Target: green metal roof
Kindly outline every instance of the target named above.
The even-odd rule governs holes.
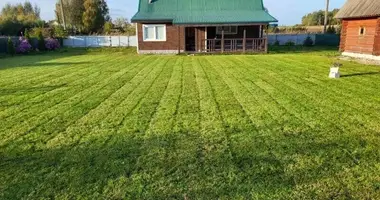
[[[132,22],[166,21],[170,21],[176,24],[227,24],[250,23],[263,23],[276,22],[278,21],[264,9],[262,0],[150,0],[140,0],[138,11],[132,19]]]

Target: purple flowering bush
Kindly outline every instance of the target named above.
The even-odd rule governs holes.
[[[46,40],[45,38],[45,46],[47,50],[52,51],[60,48],[60,44],[58,40],[56,39],[51,38],[47,38]]]
[[[31,51],[32,50],[32,46],[27,39],[24,38],[20,38],[20,43],[16,49],[16,52],[20,54],[25,54]]]

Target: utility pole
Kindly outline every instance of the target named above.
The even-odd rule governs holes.
[[[66,30],[66,25],[65,18],[64,10],[63,6],[64,8],[63,2],[64,1],[60,0],[60,5],[62,17],[62,19],[64,30]]]
[[[329,0],[326,0],[326,9],[325,13],[324,26],[324,33],[328,32],[327,31],[328,18],[329,10]]]

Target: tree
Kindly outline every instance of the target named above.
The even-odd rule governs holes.
[[[337,32],[335,27],[331,25],[330,24],[326,30],[326,33],[331,34],[336,34]]]
[[[83,14],[83,20],[84,28],[89,32],[98,32],[102,29],[105,22],[110,21],[109,11],[108,6],[105,0],[85,0],[84,5],[85,11]]]
[[[61,0],[63,5],[64,11],[65,22],[69,28],[74,29],[81,30],[83,27],[83,21],[82,19],[84,11],[85,11],[84,6],[84,0]],[[61,4],[59,0],[56,4],[56,7],[55,11],[56,15],[56,19],[59,24],[63,25],[63,20],[62,15]]]
[[[308,14],[302,17],[302,25],[307,26],[321,26],[325,23],[324,22],[325,11],[321,10],[320,10]],[[334,9],[328,13],[328,24],[333,25],[337,25],[341,22],[333,17],[338,13],[339,9]]]
[[[0,15],[0,34],[9,35],[19,35],[24,29],[29,28],[35,27],[40,20],[40,9],[37,5],[33,6],[28,0],[23,4],[20,3],[16,4],[6,4],[2,9]]]
[[[112,22],[106,22],[104,25],[104,33],[106,34],[110,34],[112,30],[113,26]]]
[[[136,30],[134,25],[129,22],[128,19],[124,18],[117,18],[114,22],[115,28],[119,29],[120,32],[124,34],[131,35],[135,35]]]

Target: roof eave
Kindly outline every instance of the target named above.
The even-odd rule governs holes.
[[[376,15],[370,15],[354,16],[336,16],[333,18],[340,19],[351,19],[366,18],[375,18],[380,17],[380,14]]]

